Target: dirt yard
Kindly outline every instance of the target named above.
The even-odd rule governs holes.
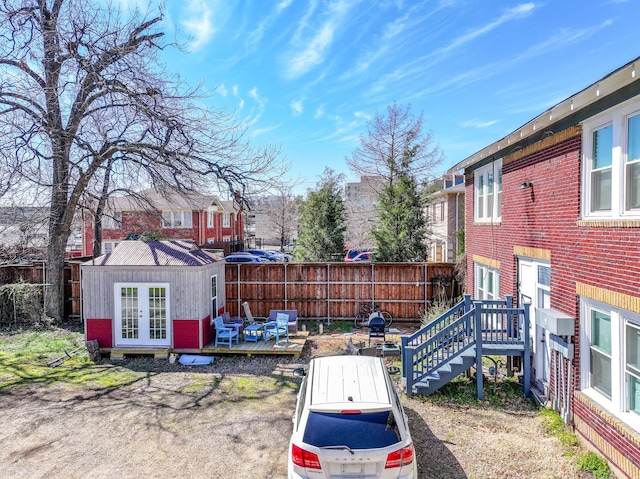
[[[299,378],[293,376],[293,369],[303,365],[313,356],[346,353],[348,339],[311,337],[300,358],[276,357],[217,357],[212,366],[187,367],[162,361],[148,361],[148,367],[138,359],[114,365],[106,361],[99,365],[105,368],[130,368],[135,373],[125,387],[98,387],[93,389],[39,385],[0,392],[0,479],[149,478],[167,479],[182,478],[287,478],[287,449]],[[507,409],[484,407],[438,405],[429,401],[405,398],[404,402],[415,444],[421,478],[457,479],[512,478],[566,479],[588,477],[577,472],[572,458],[563,456],[563,448],[556,439],[545,434],[543,426],[533,407],[520,405]]]

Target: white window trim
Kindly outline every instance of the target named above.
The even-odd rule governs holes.
[[[640,114],[640,100],[635,99],[620,104],[613,108],[595,116],[582,123],[582,194],[581,203],[582,217],[588,219],[640,219],[640,209],[625,211],[625,178],[628,138],[628,130],[627,126],[628,118]],[[593,145],[593,133],[598,130],[612,124],[612,141],[613,145],[612,158],[612,188],[611,211],[591,211],[591,181]]]
[[[213,229],[214,227],[214,217],[215,213],[212,211],[208,211],[207,214],[207,226],[209,229]]]
[[[626,380],[625,364],[626,364],[624,337],[626,323],[631,322],[640,326],[640,315],[593,300],[581,297],[580,302],[580,390],[591,399],[637,432],[640,432],[640,415],[629,411],[628,391],[629,385]],[[591,314],[591,309],[610,315],[611,319],[611,366],[612,394],[611,400],[590,385],[590,376]]]
[[[478,263],[474,263],[474,297],[478,300],[492,299],[495,300],[499,299],[500,295],[500,270]],[[494,282],[493,298],[488,298],[488,291],[486,287],[482,290],[484,294],[480,294],[479,285],[479,279],[482,275],[485,279],[484,284],[488,285],[488,278],[489,274],[493,274]]]
[[[120,242],[114,241],[103,241],[101,245],[101,254],[106,254],[112,252],[119,243]],[[111,245],[111,249],[107,252],[107,245]]]
[[[162,213],[162,228],[181,229],[190,229],[193,227],[192,220],[192,210],[163,210]],[[165,219],[165,214],[171,214],[171,221],[169,225]],[[176,218],[180,220],[181,225],[175,226]],[[185,225],[186,221],[184,219],[188,217],[189,219],[189,225]]]
[[[117,211],[110,214],[103,215],[102,222],[102,226],[103,230],[106,229],[121,229],[122,225],[122,212]]]
[[[223,213],[222,222],[222,227],[227,228],[229,228],[231,225],[231,214],[229,213]]]
[[[502,191],[499,181],[501,177],[500,172],[502,168],[502,159],[498,159],[474,172],[474,221],[480,223],[492,223],[501,221],[501,211]],[[493,172],[492,215],[488,216],[489,205],[487,200],[488,196],[488,173]],[[483,200],[482,216],[477,215],[479,211],[478,204],[479,198]],[[480,184],[480,177],[484,177],[485,180],[483,184],[484,191],[480,192],[478,187]]]
[[[217,316],[217,309],[216,307],[214,311],[213,305],[215,300],[216,305],[217,307],[218,301],[218,287],[219,289],[218,280],[218,276],[216,275],[212,275],[210,281],[210,290],[211,296],[210,305],[211,303],[212,310],[211,314],[212,314],[211,318],[213,318]],[[216,288],[216,293],[214,297],[213,293],[213,286],[215,282]]]

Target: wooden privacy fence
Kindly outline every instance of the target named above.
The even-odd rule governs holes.
[[[446,263],[243,263],[227,264],[225,269],[226,283],[226,309],[232,315],[243,316],[241,303],[245,301],[249,303],[253,315],[266,317],[271,309],[297,309],[299,317],[304,319],[341,320],[353,319],[363,303],[376,304],[389,311],[396,320],[419,320],[433,302],[458,298],[462,293],[460,286],[455,279],[454,265]]]
[[[64,272],[64,282],[65,318],[79,320],[81,319],[81,301],[80,268],[81,260],[65,261]],[[45,268],[47,264],[43,261],[34,261],[27,264],[12,264],[0,266],[0,285],[5,284],[17,283],[21,281],[29,283],[39,284],[44,289],[46,282]]]

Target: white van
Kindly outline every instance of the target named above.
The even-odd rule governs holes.
[[[346,355],[316,358],[312,360],[299,392],[296,410],[293,420],[293,431],[289,447],[288,474],[289,479],[337,479],[344,478],[417,479],[417,468],[414,449],[407,422],[400,400],[382,359],[378,357]]]

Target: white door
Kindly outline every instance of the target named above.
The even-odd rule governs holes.
[[[115,283],[115,314],[116,318],[115,325],[115,342],[117,346],[170,346],[171,342],[169,323],[169,285],[164,283]]]
[[[519,259],[519,296],[520,304],[530,303],[530,329],[533,359],[533,366],[535,370],[535,375],[534,379],[539,389],[544,390],[548,388],[550,373],[550,365],[551,351],[549,345],[549,335],[548,331],[536,325],[536,308],[550,308],[550,266],[548,262]]]

